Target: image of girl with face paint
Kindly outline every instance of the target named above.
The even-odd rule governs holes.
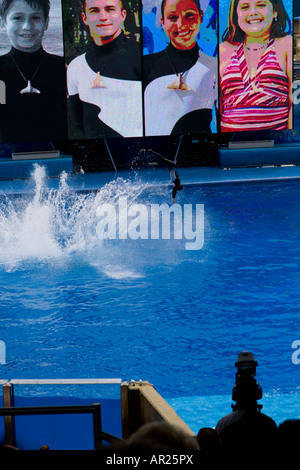
[[[181,135],[189,133],[206,132],[211,132],[211,124],[213,113],[217,98],[217,60],[201,51],[196,39],[200,31],[204,15],[199,0],[163,0],[161,4],[161,25],[168,40],[168,46],[161,51],[143,56],[144,65],[143,74],[145,122],[145,132],[146,136],[157,135]]]
[[[228,26],[223,36],[219,51],[220,65],[221,131],[228,132],[257,130],[280,130],[292,128],[291,84],[292,80],[292,48],[291,23],[282,0],[232,0],[230,5]]]

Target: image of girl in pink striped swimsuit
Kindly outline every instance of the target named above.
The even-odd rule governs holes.
[[[292,50],[291,22],[284,6],[282,0],[232,0],[230,5],[228,27],[223,35],[219,50],[220,68],[220,98],[221,128],[222,132],[229,132],[255,130],[279,130],[292,128],[291,84],[292,80]]]

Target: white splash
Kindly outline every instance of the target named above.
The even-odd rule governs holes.
[[[33,199],[28,201],[26,205],[24,200],[7,200],[1,209],[0,214],[0,261],[5,264],[8,263],[14,265],[23,259],[37,258],[42,259],[46,257],[55,257],[60,256],[61,250],[52,233],[49,229],[53,215],[53,209],[47,200],[42,202],[42,196],[46,174],[44,167],[36,167],[32,177],[35,183],[35,191]]]
[[[102,265],[102,273],[105,268],[105,260],[107,256],[96,233],[96,228],[98,220],[97,211],[98,206],[105,203],[116,204],[122,195],[128,197],[132,203],[142,192],[146,188],[145,184],[133,184],[120,178],[110,182],[96,192],[86,193],[73,192],[68,185],[68,176],[65,172],[61,173],[59,188],[55,190],[47,188],[47,175],[44,167],[36,165],[30,179],[34,184],[34,193],[20,197],[7,197],[0,199],[0,264],[7,270],[17,269],[22,263],[30,261],[41,262],[56,260],[62,261],[76,255],[81,256],[86,261],[90,258],[90,264]],[[116,265],[113,277],[122,277],[122,268],[119,273]]]

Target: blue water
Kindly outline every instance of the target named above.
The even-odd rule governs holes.
[[[136,179],[132,181],[118,179],[104,186],[99,192],[75,193],[70,190],[71,182],[64,174],[59,189],[49,191],[44,173],[38,168],[31,183],[34,190],[21,197],[0,195],[0,339],[6,343],[6,364],[0,365],[0,379],[27,378],[121,378],[125,380],[149,380],[194,430],[205,424],[213,426],[220,417],[231,410],[231,393],[235,380],[235,362],[240,351],[247,350],[253,352],[258,363],[257,378],[264,392],[264,411],[280,422],[287,416],[298,417],[300,366],[292,363],[292,341],[300,339],[299,317],[300,245],[299,236],[300,210],[299,201],[300,183],[295,181],[186,186],[177,199],[178,204],[204,204],[204,244],[201,250],[190,251],[185,249],[185,240],[119,240],[99,240],[96,231],[98,221],[97,206],[110,202],[115,208],[120,197],[128,197],[128,203],[159,204],[170,201],[170,186],[151,186]]]

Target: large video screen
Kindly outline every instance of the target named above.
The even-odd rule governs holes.
[[[46,0],[27,1],[23,0],[0,0],[0,9],[1,32],[0,37],[0,79],[1,83],[0,110],[0,142],[11,142],[61,140],[67,139],[66,100],[66,83],[62,26],[62,9],[60,0],[51,0],[51,4]]]
[[[219,75],[220,97],[220,123],[221,131],[228,132],[259,130],[278,130],[291,129],[293,124],[292,101],[293,40],[292,36],[293,4],[292,0],[219,0]]]
[[[218,72],[217,54],[218,50],[217,23],[217,5],[216,0],[202,0],[201,5],[198,0],[169,0],[161,2],[156,2],[157,8],[153,9],[153,3],[149,0],[143,0],[143,75],[145,135],[149,136],[162,134],[167,135],[177,134],[181,135],[196,132],[215,132],[217,128]]]
[[[66,53],[68,96],[68,118],[73,121],[69,131],[69,137],[97,138],[102,137],[139,137],[143,135],[142,76],[141,35],[140,3],[136,0],[123,1],[117,0],[87,0],[83,2],[78,2],[74,9],[74,3],[68,0],[65,4],[64,15],[66,22]]]
[[[292,36],[293,0],[142,0],[82,0],[75,2],[67,0],[5,0],[0,0],[1,33],[0,31],[0,142],[45,141],[196,134],[270,129],[274,130],[291,129],[293,125],[291,99],[292,77]]]

